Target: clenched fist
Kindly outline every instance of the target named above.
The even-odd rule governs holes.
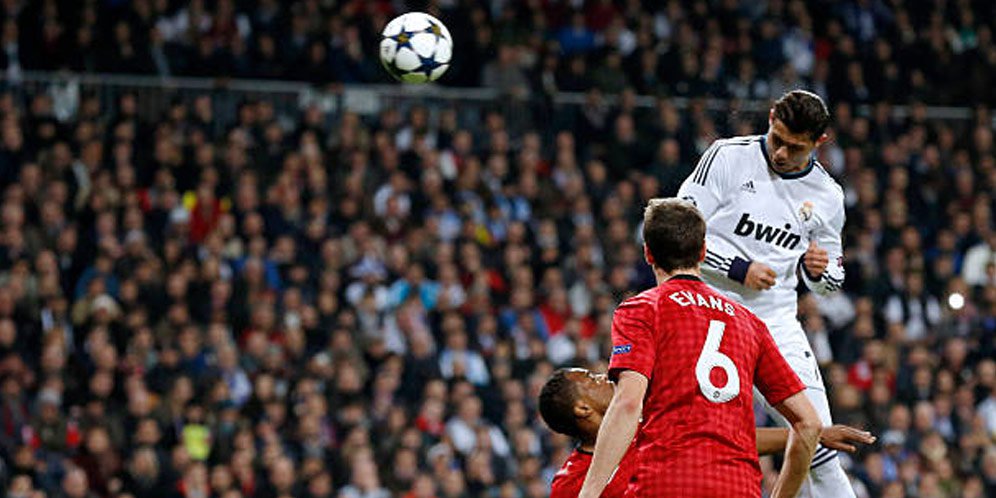
[[[827,251],[819,247],[814,239],[810,244],[803,258],[803,265],[808,276],[813,280],[818,280],[822,275],[828,266],[829,260]]]
[[[755,261],[750,263],[744,282],[745,287],[755,290],[766,290],[775,285],[777,273],[766,264]]]

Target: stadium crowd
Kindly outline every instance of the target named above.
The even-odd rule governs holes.
[[[940,104],[996,103],[991,87],[996,87],[996,4],[986,0],[941,0],[930,2],[895,0],[658,1],[654,0],[426,0],[405,2],[385,0],[102,0],[6,0],[1,4],[0,64],[12,78],[25,69],[298,80],[321,84],[389,81],[376,57],[380,31],[390,17],[407,8],[435,13],[450,27],[457,49],[444,85],[492,86],[514,94],[582,91],[592,87],[614,94],[630,86],[639,93],[746,98],[771,98],[804,83],[837,101],[868,103],[914,99]]]
[[[765,99],[802,85],[830,98],[835,139],[820,152],[822,162],[844,187],[847,205],[845,290],[832,298],[800,297],[800,312],[825,372],[837,421],[870,429],[880,437],[878,444],[843,459],[860,497],[971,498],[996,495],[996,232],[993,217],[996,165],[990,102],[996,82],[993,3],[983,1],[713,2],[568,1],[431,2],[458,42],[449,85],[486,85],[530,101],[560,90],[589,92],[583,107],[543,106],[557,126],[535,126],[488,109],[471,118],[452,109],[392,108],[370,117],[309,108],[284,116],[265,100],[242,103],[233,122],[218,123],[211,95],[176,100],[158,117],[139,116],[136,95],[123,94],[113,103],[87,93],[71,113],[61,113],[50,94],[19,89],[17,76],[31,69],[295,79],[321,84],[382,81],[374,36],[397,7],[390,2],[141,0],[107,1],[5,0],[0,63],[7,77],[0,106],[0,473],[6,496],[86,498],[259,497],[542,497],[572,443],[547,431],[534,410],[539,389],[557,365],[606,366],[612,309],[621,299],[654,283],[640,251],[638,223],[646,199],[673,194],[713,138],[764,131],[764,114],[708,111],[697,99],[680,111],[667,95]],[[925,102],[976,106],[971,121],[927,120]],[[653,109],[634,105],[636,94],[663,94]],[[912,104],[902,120],[891,113],[896,103]],[[623,94],[615,105],[601,94]]]

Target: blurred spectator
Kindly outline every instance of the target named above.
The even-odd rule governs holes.
[[[734,100],[717,109],[699,96],[763,100],[800,85],[828,96],[835,115],[833,140],[820,159],[842,186],[847,204],[845,290],[829,299],[801,296],[800,309],[840,421],[869,427],[881,441],[846,461],[862,496],[996,496],[996,271],[993,215],[996,180],[991,107],[996,71],[993,6],[988,3],[854,2],[429,2],[457,39],[454,63],[442,85],[486,85],[516,101],[458,105],[444,99],[397,99],[380,111],[349,111],[256,98],[239,101],[230,92],[185,90],[155,102],[109,85],[74,93],[65,86],[17,85],[27,69],[300,80],[320,85],[386,82],[375,58],[378,31],[396,12],[393,2],[213,1],[55,2],[5,2],[0,57],[6,79],[0,97],[0,456],[6,464],[0,482],[8,496],[127,497],[411,497],[540,496],[571,443],[545,430],[534,412],[539,387],[557,365],[604,367],[614,305],[649,282],[639,251],[640,208],[650,196],[674,194],[711,139],[765,130],[767,113]],[[928,119],[927,102],[971,109],[968,119]],[[552,99],[559,91],[584,92],[578,105]]]

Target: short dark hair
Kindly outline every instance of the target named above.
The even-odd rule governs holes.
[[[656,198],[649,201],[644,213],[643,237],[656,266],[668,272],[678,269],[693,268],[699,264],[705,240],[706,226],[703,218],[695,206],[690,202],[675,198]]]
[[[773,109],[775,118],[781,121],[792,133],[801,134],[806,134],[811,140],[815,141],[823,135],[830,123],[830,116],[828,108],[822,98],[811,92],[803,90],[792,90],[784,95],[775,102]]]
[[[567,377],[568,369],[558,369],[551,377],[542,388],[539,398],[539,411],[541,416],[550,429],[556,432],[579,439],[582,437],[580,428],[574,415],[574,404],[578,395],[577,389],[573,381]]]

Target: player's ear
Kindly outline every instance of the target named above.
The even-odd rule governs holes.
[[[574,406],[574,413],[575,417],[581,419],[585,419],[589,417],[593,411],[593,408],[584,401],[577,401]]]
[[[700,252],[698,260],[699,263],[701,263],[705,260],[706,252],[706,246],[703,242]]]
[[[775,117],[774,114],[774,108],[770,108],[772,109],[769,109],[769,126],[771,125]]]
[[[816,144],[817,148],[818,147],[829,141],[830,138],[829,133],[825,132],[817,139]]]
[[[643,246],[645,260],[651,267],[655,267],[655,262],[652,254],[649,249],[649,248],[645,242]]]

